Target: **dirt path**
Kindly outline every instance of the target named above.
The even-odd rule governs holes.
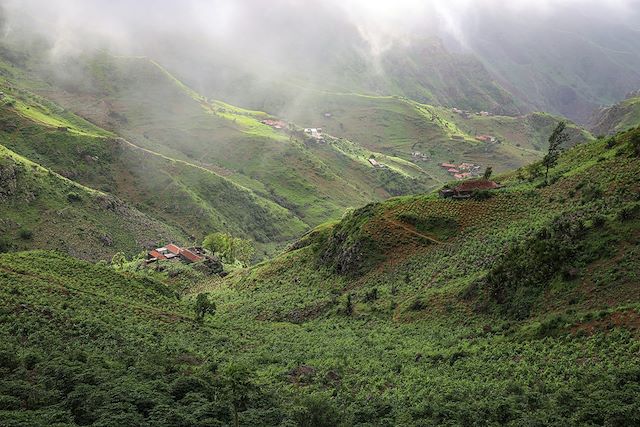
[[[403,222],[393,219],[385,215],[384,220],[414,235],[432,242],[438,244],[447,244],[447,243],[437,239],[433,237],[422,233]]]

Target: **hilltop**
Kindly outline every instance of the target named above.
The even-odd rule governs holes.
[[[636,424],[640,419],[637,358],[640,311],[637,288],[640,213],[638,169],[640,128],[566,149],[545,186],[539,162],[495,178],[504,187],[466,200],[441,199],[437,194],[399,197],[346,212],[342,219],[315,228],[278,257],[224,278],[195,283],[181,298],[164,286],[163,272],[122,272],[45,251],[0,255],[2,335],[9,349],[2,353],[2,421],[19,423],[120,424],[157,425],[231,423],[236,410],[240,425],[310,424],[314,425],[537,424]],[[215,314],[198,323],[193,313],[196,296],[203,292],[218,306]]]

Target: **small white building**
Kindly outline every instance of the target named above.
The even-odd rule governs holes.
[[[322,140],[322,128],[305,128],[304,131],[305,133],[309,134],[312,138],[320,140],[321,138]]]

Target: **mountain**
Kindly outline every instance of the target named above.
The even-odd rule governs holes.
[[[198,94],[153,60],[142,57],[117,57],[104,53],[80,56],[66,63],[53,63],[32,55],[18,55],[12,50],[4,51],[4,88],[9,98],[20,95],[21,112],[31,112],[32,126],[55,126],[60,130],[43,132],[55,136],[33,145],[26,139],[8,138],[7,147],[84,185],[109,192],[130,203],[151,217],[159,218],[197,241],[210,231],[224,230],[250,238],[259,243],[261,256],[269,255],[307,227],[338,217],[345,208],[392,196],[425,192],[452,178],[439,164],[443,162],[472,162],[501,171],[524,165],[543,156],[547,135],[560,118],[537,114],[515,117],[483,115],[421,104],[406,98],[305,90],[299,93],[298,109],[288,112],[280,129],[262,123],[277,118],[260,111],[242,109]],[[325,139],[320,144],[302,132],[302,127],[323,127]],[[590,140],[590,135],[572,125],[572,144]],[[378,170],[367,161],[373,156],[386,167]],[[483,134],[494,135],[496,144],[476,139]],[[61,130],[75,125],[85,133],[81,135]],[[8,123],[15,112],[10,108],[5,113]]]
[[[330,425],[521,424],[634,425],[640,418],[636,395],[640,386],[636,356],[640,308],[637,289],[640,206],[637,199],[640,127],[615,136],[578,145],[563,152],[546,185],[540,162],[495,178],[503,187],[462,200],[444,199],[435,194],[399,197],[347,212],[342,219],[316,228],[275,259],[220,279],[198,280],[180,297],[164,284],[181,276],[132,266],[119,270],[77,260],[61,254],[38,251],[0,255],[0,332],[4,346],[0,354],[0,419],[4,424],[189,425],[229,424],[250,425]],[[216,313],[198,321],[194,310],[204,291],[216,305]]]
[[[102,0],[93,5],[55,7],[32,0],[22,6],[9,2],[2,5],[0,23],[3,45],[13,47],[12,60],[29,62],[27,51],[59,63],[107,47],[113,54],[152,58],[200,94],[242,107],[278,115],[296,109],[299,89],[381,96],[402,96],[420,103],[514,116],[543,110],[586,125],[595,109],[621,101],[625,94],[640,87],[640,49],[636,23],[640,18],[640,9],[635,1],[596,2],[587,0],[556,3],[519,1],[506,7],[490,2],[417,2],[406,0],[393,6],[363,2],[275,0],[263,5],[222,0],[205,6],[194,0],[158,5],[148,0],[142,0],[134,5],[112,4]],[[78,83],[82,75],[67,73],[65,77]]]

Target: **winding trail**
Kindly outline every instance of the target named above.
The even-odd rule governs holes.
[[[432,242],[436,244],[449,244],[433,237],[422,233],[408,225],[407,224],[392,218],[386,215],[382,218],[391,224],[396,226],[408,232],[409,233]]]

